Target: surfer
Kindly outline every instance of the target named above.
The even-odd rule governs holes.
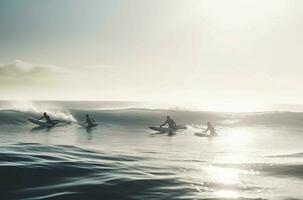
[[[86,122],[88,126],[94,126],[94,124],[95,120],[91,118],[90,118],[89,114],[86,114]]]
[[[51,119],[49,115],[48,116],[46,112],[44,112],[42,117],[38,119],[40,120],[45,119],[47,123],[51,124],[55,124],[56,123],[52,120]]]
[[[161,127],[167,124],[169,125],[167,126],[171,129],[176,129],[176,125],[177,126],[174,120],[169,117],[171,116],[167,116],[167,117],[166,121],[162,124],[159,126]]]
[[[212,122],[207,122],[207,127],[204,132],[205,133],[208,131],[211,133],[209,134],[213,136],[218,134],[216,132],[215,129],[211,123]]]

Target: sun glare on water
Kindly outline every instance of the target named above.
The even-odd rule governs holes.
[[[236,168],[238,167],[229,166],[229,164],[245,162],[248,156],[247,151],[250,147],[254,140],[253,133],[249,129],[243,128],[235,128],[228,130],[221,134],[225,138],[217,141],[224,147],[223,151],[230,152],[223,155],[219,154],[215,156],[210,166],[206,168],[207,176],[210,182],[216,183],[217,187],[213,191],[213,195],[219,198],[239,198],[241,192],[238,188],[243,186],[242,176],[244,175],[258,173],[252,171]]]
[[[212,103],[208,103],[206,107],[207,110],[217,112],[256,112],[259,110],[264,109],[263,106],[257,104],[243,103],[222,102],[221,102],[216,102]]]
[[[249,130],[246,128],[233,128],[235,129],[230,129],[225,131],[224,134],[225,135],[224,140],[224,144],[226,145],[237,146],[241,146],[245,147],[252,142],[253,142],[253,133]]]
[[[239,193],[237,190],[231,189],[224,189],[227,188],[232,188],[236,185],[241,183],[239,176],[241,170],[229,168],[216,167],[214,166],[209,166],[207,170],[210,181],[214,183],[217,183],[219,188],[214,191],[214,195],[221,198],[235,198],[239,197]]]
[[[215,195],[219,197],[228,198],[239,198],[239,193],[237,191],[229,190],[221,190],[215,193]]]

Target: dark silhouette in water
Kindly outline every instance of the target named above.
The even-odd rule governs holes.
[[[94,125],[95,120],[88,115],[90,114],[86,114],[86,123],[89,127],[93,127],[95,124]]]
[[[159,126],[161,127],[167,124],[169,125],[167,126],[171,129],[176,129],[176,124],[174,120],[169,117],[171,116],[167,116],[167,117],[166,121],[162,124]]]
[[[44,112],[42,117],[38,119],[40,120],[45,119],[47,123],[52,124],[56,124],[56,122],[52,120],[51,119],[49,115],[48,116],[46,112]]]
[[[47,132],[51,130],[52,128],[53,127],[49,127],[37,126],[39,127],[35,127],[31,129],[31,132],[40,132],[42,130],[46,130]]]
[[[210,135],[215,136],[213,135],[217,135],[216,131],[212,124],[210,123],[212,122],[207,122],[207,127],[205,131],[204,132],[205,134],[208,130],[210,133]]]
[[[177,126],[174,120],[169,117],[171,116],[167,116],[167,117],[166,121],[162,124],[159,126],[161,127],[167,124],[168,124],[169,130],[169,135],[173,135],[174,131],[178,128],[176,128]]]

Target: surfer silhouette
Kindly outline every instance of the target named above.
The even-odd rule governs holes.
[[[171,116],[167,116],[167,117],[166,121],[162,124],[159,126],[161,127],[167,124],[169,125],[167,126],[171,129],[176,129],[176,124],[174,120],[169,117]]]
[[[53,119],[52,121],[49,115],[48,116],[46,112],[44,112],[42,117],[38,119],[40,120],[45,119],[47,123],[54,124],[54,123]]]
[[[216,135],[217,134],[215,129],[211,123],[212,122],[207,122],[207,127],[204,132],[205,133],[209,131],[210,133],[210,135]]]
[[[95,120],[90,117],[89,114],[86,114],[86,122],[88,125],[89,126],[94,126],[94,124]]]

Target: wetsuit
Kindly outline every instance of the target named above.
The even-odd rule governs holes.
[[[168,124],[169,128],[174,129],[176,128],[176,122],[175,124],[174,120],[170,119],[168,119],[160,126],[163,126],[167,124]]]
[[[93,124],[94,120],[89,117],[86,117],[86,122],[89,126],[93,126]]]
[[[44,119],[45,119],[47,123],[53,124],[54,123],[50,118],[48,115],[44,115],[44,116],[39,119],[39,120]]]
[[[215,129],[212,125],[208,125],[206,130],[205,131],[205,132],[210,131],[211,136],[212,135],[216,135],[216,133]]]

